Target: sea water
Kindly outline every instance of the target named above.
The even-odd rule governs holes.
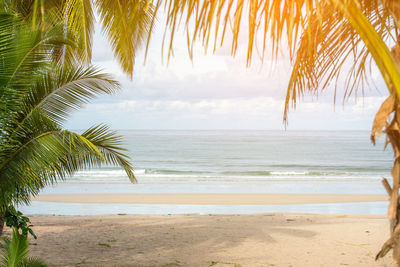
[[[380,182],[383,176],[390,179],[390,169],[393,163],[393,154],[391,148],[384,150],[384,137],[375,146],[371,145],[368,131],[235,131],[231,130],[195,131],[137,131],[118,131],[124,138],[124,146],[130,150],[126,153],[131,157],[138,183],[133,185],[121,168],[109,166],[80,171],[65,181],[42,190],[42,194],[81,194],[104,193],[114,194],[121,193],[141,194],[170,193],[265,193],[336,194],[386,194]],[[121,213],[159,214],[170,213],[239,213],[286,212],[344,213],[365,213],[382,214],[386,212],[386,202],[362,203],[284,205],[164,205],[94,204],[35,202],[30,206],[22,209],[27,213],[88,214]]]

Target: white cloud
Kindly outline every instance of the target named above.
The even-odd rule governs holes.
[[[86,108],[75,115],[75,125],[69,126],[75,128],[86,128],[100,121],[110,125],[114,128],[125,129],[242,129],[283,129],[284,125],[282,121],[284,102],[272,97],[253,97],[248,98],[203,99],[189,100],[125,100],[113,103],[103,103],[89,104]],[[374,115],[378,109],[382,98],[367,97],[363,102],[349,103],[345,106],[335,106],[328,102],[307,102],[299,103],[296,110],[289,110],[289,129],[315,129],[338,130],[346,129],[353,130],[370,129]]]

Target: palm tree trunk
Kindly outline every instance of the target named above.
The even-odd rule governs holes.
[[[391,172],[392,172],[393,183],[392,188],[392,192],[390,196],[390,200],[388,213],[390,222],[390,228],[391,238],[393,238],[393,257],[397,263],[398,266],[400,267],[400,207],[399,203],[400,169],[400,130],[398,126],[400,125],[400,105],[398,98],[397,96],[394,107],[394,116],[391,124],[387,127],[386,131],[388,139],[392,145],[395,159],[393,167]],[[400,46],[398,41],[396,45],[392,50],[392,53],[398,64],[400,65]],[[391,8],[392,12],[400,10],[397,8]]]
[[[390,224],[390,238],[386,241],[377,255],[376,259],[385,256],[392,248],[393,252],[393,257],[397,263],[398,266],[400,267],[400,200],[399,196],[400,178],[400,104],[399,99],[395,92],[392,92],[392,94],[382,105],[375,117],[373,128],[373,136],[377,129],[385,125],[385,130],[387,137],[386,142],[392,145],[395,160],[391,172],[393,180],[392,188],[389,184],[386,179],[383,180],[383,184],[389,196],[390,200],[388,210],[388,217]],[[396,46],[392,49],[392,53],[398,64],[400,65],[400,43],[398,42]],[[392,113],[394,113],[393,119],[389,120]],[[387,124],[388,120],[391,123]]]

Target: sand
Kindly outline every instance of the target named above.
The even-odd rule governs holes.
[[[44,259],[53,266],[161,266],[165,267],[182,266],[286,266],[394,266],[390,255],[375,263],[374,257],[389,234],[387,221],[383,216],[361,215],[353,216],[335,215],[267,214],[255,215],[115,215],[93,216],[62,216],[34,215],[30,216],[34,225],[34,229],[39,238],[31,241],[32,254]]]
[[[44,259],[53,266],[160,266],[164,267],[183,266],[286,266],[394,266],[391,255],[375,263],[374,256],[389,236],[388,223],[384,216],[362,215],[327,215],[277,214],[241,215],[114,215],[92,216],[59,216],[37,215],[30,216],[39,240],[31,240],[32,254]],[[167,204],[296,204],[377,201],[387,201],[386,195],[315,194],[126,194],[50,195],[42,194],[33,200],[38,201],[89,203]]]
[[[363,202],[388,201],[387,195],[345,194],[42,194],[33,199],[33,201],[65,202],[72,203],[115,203],[138,204],[201,204],[205,205],[210,204],[218,204],[222,205],[235,204],[247,205],[268,204],[303,204],[326,203],[351,202]]]

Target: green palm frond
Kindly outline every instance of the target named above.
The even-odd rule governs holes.
[[[78,52],[80,61],[87,64],[90,63],[92,56],[92,42],[94,30],[94,21],[95,23],[93,8],[92,4],[92,0],[65,0],[63,7],[63,18],[67,21],[66,25],[68,30],[72,32],[74,36],[79,48],[81,48],[76,51]],[[65,49],[69,49],[68,47]]]
[[[99,14],[103,31],[109,40],[113,49],[114,53],[124,72],[128,74],[132,77],[136,55],[138,50],[144,45],[151,35],[151,29],[155,19],[154,13],[154,7],[150,0],[48,0],[44,1],[38,0],[8,0],[0,9],[4,11],[13,12],[27,24],[32,25],[32,29],[47,30],[60,23],[64,25],[64,30],[65,34],[70,34],[77,46],[73,47],[64,45],[60,45],[57,50],[53,51],[55,60],[68,64],[73,64],[78,62],[86,65],[90,63],[92,56],[92,41],[94,30],[95,17],[94,16],[94,8],[96,8]]]
[[[98,126],[90,129],[81,135],[76,133],[64,130],[56,130],[44,132],[30,138],[25,138],[25,143],[19,145],[12,153],[8,153],[8,157],[4,157],[0,166],[0,172],[1,176],[0,181],[0,203],[10,203],[11,199],[14,203],[29,203],[29,197],[38,193],[40,189],[57,181],[62,180],[71,175],[78,170],[105,165],[115,165],[123,167],[131,181],[135,182],[132,165],[129,161],[129,157],[123,154],[124,149],[120,147],[121,143],[121,137],[110,131],[104,126]]]
[[[135,183],[137,182],[133,172],[133,168],[129,160],[128,156],[122,153],[122,152],[127,150],[122,147],[122,136],[117,135],[115,131],[110,131],[109,127],[103,125],[99,125],[90,128],[81,135],[91,142],[91,143],[97,147],[106,160],[106,163],[122,167],[125,171],[131,182]]]
[[[146,43],[148,34],[150,34],[154,10],[153,6],[149,0],[95,0],[96,6],[98,10],[100,17],[103,31],[108,38],[114,51],[115,56],[119,62],[123,70],[132,77],[134,66],[136,53],[142,45]]]
[[[101,94],[111,94],[120,88],[119,83],[113,79],[110,75],[103,73],[98,69],[94,67],[82,67],[64,66],[51,69],[40,77],[23,100],[24,109],[19,120],[22,125],[27,118],[28,120],[30,115],[36,111],[44,112],[47,117],[60,123],[62,122],[70,115],[71,111],[79,109],[84,104],[95,97]]]
[[[0,245],[0,267],[43,267],[49,266],[42,260],[37,258],[28,257],[29,249],[28,236],[20,233],[19,233],[17,229],[13,227],[11,239],[3,238],[3,244]]]
[[[0,254],[2,266],[12,267],[16,267],[23,266],[27,259],[29,250],[28,249],[29,245],[28,244],[28,240],[26,235],[22,235],[17,232],[19,231],[13,228],[11,241],[5,237],[3,247]]]
[[[29,203],[31,196],[37,194],[45,186],[66,178],[78,170],[107,164],[121,166],[126,172],[131,181],[135,181],[132,166],[121,145],[121,138],[104,126],[93,127],[81,134],[62,129],[63,123],[70,113],[100,94],[110,94],[119,89],[119,83],[110,76],[93,67],[79,67],[52,60],[55,52],[61,45],[72,46],[62,24],[36,29],[32,29],[17,17],[9,14],[0,14],[0,36],[4,37],[0,41],[0,114],[0,208],[19,203]]]
[[[34,30],[30,29],[14,17],[8,14],[0,14],[0,34],[2,37],[0,44],[0,57],[5,67],[0,68],[0,85],[4,88],[10,87],[17,88],[27,88],[31,82],[30,74],[49,65],[53,50],[58,45],[62,44],[75,45],[70,38],[65,37],[62,29],[62,25],[58,25],[43,33],[39,30]],[[18,31],[14,30],[18,27]]]
[[[41,259],[33,257],[28,257],[26,261],[25,260],[24,265],[23,267],[47,267],[48,265]]]

